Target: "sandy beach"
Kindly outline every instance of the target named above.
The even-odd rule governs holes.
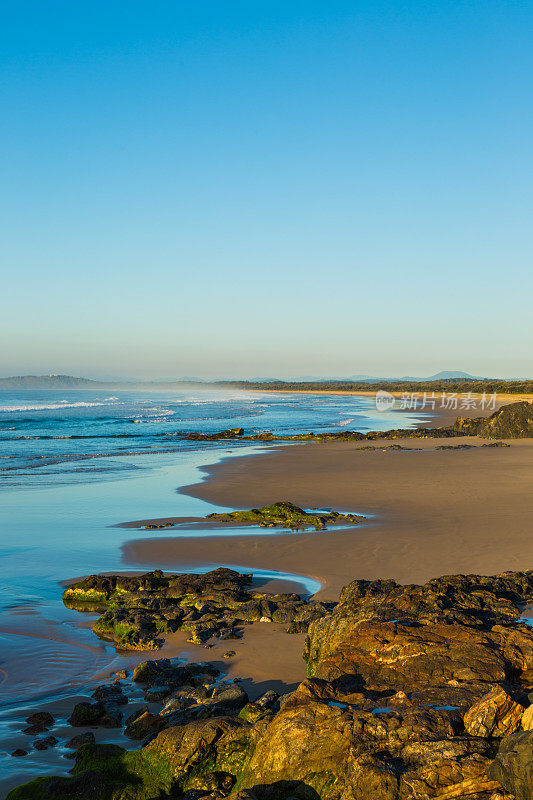
[[[321,597],[335,600],[341,587],[354,578],[393,578],[400,582],[421,582],[440,575],[460,572],[493,574],[501,571],[529,568],[533,565],[533,546],[528,527],[533,514],[533,501],[530,490],[533,471],[533,442],[515,439],[508,448],[486,448],[482,440],[462,437],[445,444],[478,444],[473,450],[437,451],[443,439],[402,439],[402,445],[420,449],[405,451],[364,451],[353,443],[324,443],[276,447],[255,458],[235,458],[206,469],[207,480],[181,490],[185,493],[230,508],[255,507],[286,498],[305,508],[327,507],[369,515],[368,523],[350,530],[307,533],[225,537],[218,534],[200,540],[138,536],[123,547],[124,562],[171,569],[177,565],[228,562],[247,568],[275,569],[310,576],[322,582]]]

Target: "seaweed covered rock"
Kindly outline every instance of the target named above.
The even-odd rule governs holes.
[[[68,588],[62,597],[66,606],[81,611],[100,611],[101,615],[93,626],[94,632],[103,638],[114,641],[119,650],[152,650],[160,648],[168,635],[180,630],[187,631],[191,642],[204,645],[210,638],[235,639],[241,636],[240,625],[266,619],[285,623],[300,622],[302,628],[328,611],[328,607],[320,603],[310,603],[295,593],[277,594],[253,591],[249,587],[252,576],[221,567],[204,574],[174,574],[157,571],[137,576],[105,575],[90,576]],[[160,680],[160,687],[166,686],[165,680]]]
[[[366,518],[353,514],[342,514],[336,511],[324,512],[308,512],[288,501],[279,501],[272,504],[255,509],[220,513],[213,513],[207,516],[206,519],[219,522],[257,524],[263,527],[280,527],[292,529],[300,529],[313,526],[316,530],[326,529],[327,525],[358,524]]]

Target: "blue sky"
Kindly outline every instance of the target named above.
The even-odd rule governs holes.
[[[30,2],[0,3],[0,126],[2,294],[0,373],[13,374],[58,372],[139,377],[382,374],[429,374],[448,367],[486,375],[531,376],[533,53],[531,46],[533,8],[528,3],[500,2],[236,2]]]

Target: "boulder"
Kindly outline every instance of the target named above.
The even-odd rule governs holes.
[[[524,711],[524,707],[520,704],[513,700],[512,696],[502,687],[495,687],[475,703],[471,707],[464,716],[464,724],[466,732],[471,735],[485,738],[490,737],[500,737],[514,733],[519,729]]]
[[[525,438],[533,438],[533,404],[525,401],[512,403],[504,406],[488,417],[484,417],[473,419],[459,417],[453,428],[461,435],[475,435],[492,439]]]

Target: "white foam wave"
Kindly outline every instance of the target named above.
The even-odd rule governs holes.
[[[68,408],[104,406],[108,404],[104,402],[82,402],[70,403],[67,401],[62,401],[58,403],[38,404],[30,404],[15,406],[0,406],[0,413],[5,413],[25,411],[29,411],[52,410]]]

